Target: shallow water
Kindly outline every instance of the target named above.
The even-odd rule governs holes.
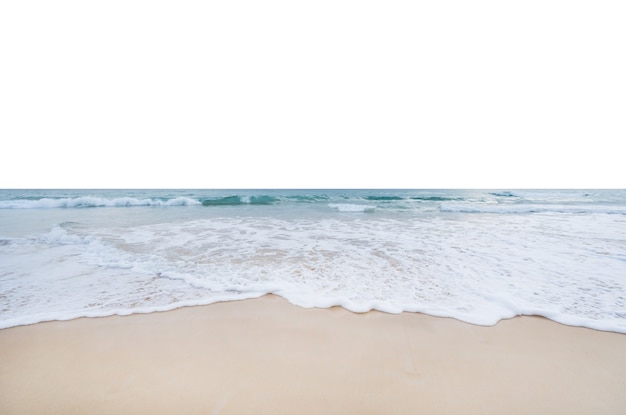
[[[392,313],[411,311],[451,317],[476,324],[491,325],[504,318],[525,314],[541,315],[561,323],[626,333],[626,191],[592,190],[437,190],[141,190],[23,191],[0,191],[0,328],[49,320],[166,310],[182,306],[256,297],[273,292],[302,307],[327,307],[338,305],[359,313],[374,309]]]

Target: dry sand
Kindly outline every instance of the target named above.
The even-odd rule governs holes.
[[[537,317],[522,317],[500,322],[496,327],[480,327],[454,320],[409,313],[391,315],[378,312],[356,314],[340,309],[302,309],[278,297],[269,295],[259,299],[186,308],[164,313],[55,322],[0,330],[0,414],[425,414],[626,414],[626,335],[565,326]]]

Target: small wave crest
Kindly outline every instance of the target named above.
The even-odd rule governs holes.
[[[371,212],[376,210],[376,206],[367,205],[349,204],[329,204],[328,207],[336,209],[341,212]]]
[[[90,243],[94,239],[91,237],[84,237],[77,235],[68,233],[66,229],[63,228],[63,225],[56,225],[48,232],[40,236],[38,240],[39,242],[51,245],[67,245],[86,244]]]

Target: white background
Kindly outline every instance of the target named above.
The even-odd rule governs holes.
[[[390,188],[626,187],[622,143],[626,141],[626,9],[624,1],[344,1],[276,1],[57,1],[0,1],[0,188]]]

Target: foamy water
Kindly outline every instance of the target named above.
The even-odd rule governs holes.
[[[391,313],[407,311],[449,317],[484,326],[518,315],[540,315],[565,324],[626,333],[626,192],[622,191],[265,191],[6,191],[0,192],[0,328],[87,316],[141,313],[260,296],[273,292],[302,307],[341,306],[356,313],[374,309]]]

